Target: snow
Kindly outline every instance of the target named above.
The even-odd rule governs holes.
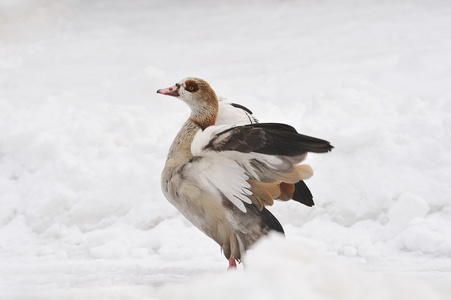
[[[425,200],[420,197],[413,194],[406,193],[400,196],[395,203],[388,212],[388,216],[390,223],[394,223],[403,226],[407,225],[416,218],[423,219],[427,214],[430,208]]]
[[[258,246],[249,255],[246,261],[246,272],[231,272],[227,274],[205,275],[196,277],[182,284],[166,286],[162,293],[162,297],[166,299],[206,299],[210,298],[219,299],[276,299],[280,298],[287,299],[340,299],[344,300],[357,299],[412,299],[413,294],[415,299],[449,299],[440,290],[451,291],[449,287],[443,287],[439,283],[413,277],[408,279],[404,276],[383,272],[363,272],[356,265],[342,262],[321,255],[305,243],[288,241],[279,236],[274,235],[268,239],[260,241]],[[224,292],[225,282],[227,282],[227,293]],[[204,288],[207,281],[209,288]],[[274,260],[274,253],[278,254]],[[408,289],[407,293],[404,289]]]
[[[298,299],[448,299],[451,294],[451,89],[451,25],[449,1],[400,0],[286,1],[139,1],[22,0],[0,1],[0,299],[176,299],[183,298]],[[287,231],[285,240],[275,235],[263,240],[246,256],[244,269],[226,273],[227,263],[216,244],[191,225],[165,200],[160,188],[160,175],[170,143],[189,113],[185,103],[156,94],[156,89],[167,87],[190,75],[206,79],[218,94],[250,108],[260,121],[289,123],[302,133],[329,140],[336,148],[329,154],[307,157],[316,174],[307,181],[317,206],[310,208],[294,203],[277,203],[270,209]]]

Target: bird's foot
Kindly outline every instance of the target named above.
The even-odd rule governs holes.
[[[237,266],[235,259],[232,257],[230,257],[229,260],[229,265],[228,270],[236,268]]]

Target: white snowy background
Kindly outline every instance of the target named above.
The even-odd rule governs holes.
[[[0,0],[0,299],[346,299],[451,299],[451,2],[446,0],[352,1],[279,0],[251,1]],[[336,147],[332,153],[308,157],[316,175],[307,181],[317,206],[310,208],[294,203],[277,203],[270,209],[286,229],[286,239],[272,235],[254,248],[236,272],[226,272],[227,262],[216,244],[188,223],[165,199],[160,190],[160,175],[169,145],[189,113],[188,107],[176,99],[155,94],[157,89],[167,87],[189,75],[206,79],[218,94],[250,108],[261,122],[281,122],[293,125],[299,132],[328,140]]]

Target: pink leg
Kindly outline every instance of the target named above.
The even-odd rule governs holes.
[[[236,268],[237,267],[235,259],[231,256],[229,259],[229,265],[228,270],[232,268]]]

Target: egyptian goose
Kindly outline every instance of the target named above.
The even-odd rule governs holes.
[[[161,179],[162,189],[165,196],[192,224],[218,243],[229,262],[229,267],[235,267],[246,250],[260,238],[272,230],[284,233],[280,222],[264,207],[273,204],[274,199],[285,201],[292,199],[308,206],[314,206],[312,195],[303,180],[313,176],[311,166],[299,163],[305,159],[307,152],[324,153],[334,148],[327,141],[299,134],[294,128],[288,125],[275,123],[258,123],[249,110],[240,105],[219,101],[214,91],[205,80],[189,77],[171,87],[157,90],[157,93],[177,97],[186,103],[191,109],[191,115],[182,127],[171,145]]]

